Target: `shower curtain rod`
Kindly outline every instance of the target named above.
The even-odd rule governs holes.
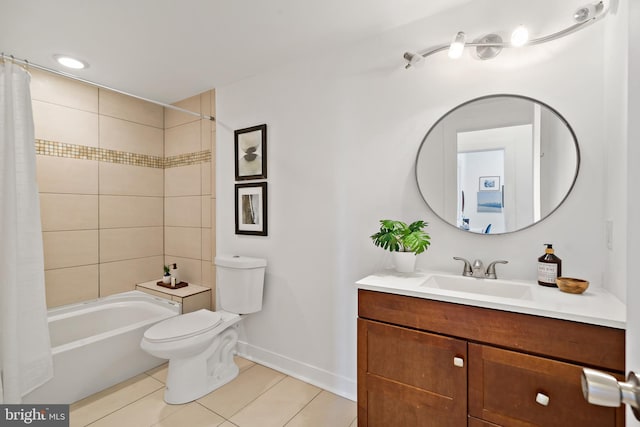
[[[29,67],[38,69],[43,71],[61,76],[100,88],[105,89],[124,95],[154,104],[177,111],[213,121],[216,121],[214,116],[205,115],[169,104],[133,94],[105,85],[81,78],[71,74],[50,68],[27,61],[29,60],[16,58],[12,55],[6,55],[3,51],[0,55],[2,60],[8,60],[23,65],[28,69]]]

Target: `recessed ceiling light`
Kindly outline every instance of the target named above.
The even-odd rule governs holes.
[[[66,55],[61,55],[57,54],[53,57],[58,63],[68,68],[75,69],[83,69],[88,67],[87,63],[77,59],[70,57]]]

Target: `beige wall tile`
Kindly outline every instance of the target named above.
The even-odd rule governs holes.
[[[165,197],[193,195],[201,196],[201,164],[170,168],[164,170],[165,180]]]
[[[100,135],[100,148],[143,154],[163,157],[163,130],[158,128],[111,117],[101,115],[99,120],[100,126],[99,137]]]
[[[211,261],[212,259],[211,254],[212,256],[212,248],[211,229],[207,228],[201,228],[201,232],[202,236],[201,241],[202,242],[201,259],[205,261]]]
[[[43,101],[78,109],[98,113],[98,89],[90,85],[77,82],[61,76],[57,76],[53,74],[32,69],[30,72],[32,76],[31,85],[30,84],[32,100]]]
[[[205,150],[212,150],[212,129],[214,122],[203,118],[200,122],[201,124],[201,146],[200,150],[204,151]]]
[[[98,115],[94,113],[49,103],[35,100],[32,102],[33,110],[35,133],[35,138],[64,143],[95,147],[98,147]]]
[[[55,307],[63,305],[75,303],[97,298],[99,295],[98,289],[99,285],[98,278],[98,264],[86,266],[47,270],[45,272],[46,295],[47,307]]]
[[[201,228],[187,227],[165,227],[165,254],[172,256],[201,260]]]
[[[40,193],[65,193],[88,194],[98,194],[98,162],[86,160],[73,159],[38,155],[36,156],[37,178]]]
[[[200,285],[202,284],[201,267],[201,261],[198,259],[193,259],[169,255],[165,255],[165,264],[171,264],[176,263],[179,271],[179,280]]]
[[[212,207],[211,198],[208,194],[201,197],[201,208],[202,212],[201,216],[202,220],[202,227],[209,228],[212,226],[211,215],[211,211]]]
[[[190,313],[197,310],[204,308],[211,311],[211,292],[201,292],[198,294],[193,295],[183,298],[182,299],[182,313]]]
[[[145,101],[119,94],[115,92],[103,89],[100,89],[99,104],[99,110],[100,114],[122,119],[159,128],[164,128],[164,120],[163,107]]]
[[[163,226],[163,197],[121,196],[112,196],[102,195],[100,198],[100,228],[115,228],[134,227],[157,226]]]
[[[164,153],[165,157],[175,156],[181,154],[192,153],[201,151],[201,130],[199,121],[195,121],[168,128],[165,131],[165,142]]]
[[[215,199],[216,193],[216,166],[217,158],[215,146],[215,137],[214,135],[213,150],[212,148],[211,175],[211,187],[210,191],[213,198],[214,196]]]
[[[42,227],[43,231],[84,230],[98,228],[98,195],[92,195],[60,194],[48,193],[40,194],[41,217]]]
[[[98,230],[88,230],[86,231],[55,231],[43,232],[44,259],[45,269],[49,269],[96,264],[98,263]]]
[[[211,96],[212,90],[208,91],[207,91],[200,94],[200,112],[205,115],[210,115],[211,113]]]
[[[212,181],[211,177],[212,173],[212,162],[206,162],[201,164],[201,191],[203,195],[211,195],[212,190],[211,185]]]
[[[202,261],[201,263],[202,279],[200,284],[207,287],[211,288],[213,284],[212,279],[213,267],[212,269],[211,261]]]
[[[212,89],[210,92],[211,96],[210,94],[211,100],[210,98],[211,104],[211,106],[210,115],[215,116],[216,114],[216,93],[215,89]]]
[[[182,305],[183,303],[182,312],[187,313],[195,311],[201,309],[211,309],[211,299],[210,292],[202,292],[197,294],[189,296],[182,299]]]
[[[202,210],[201,205],[201,196],[184,196],[180,197],[167,197],[164,199],[165,203],[165,226],[194,227],[200,227]]]
[[[163,251],[163,227],[145,227],[143,228],[134,228],[106,229],[100,230],[100,262],[107,262],[162,255]]]
[[[171,300],[171,295],[157,291],[146,288],[145,287],[137,286],[135,289],[157,297],[162,298],[169,300]]]
[[[100,296],[102,297],[116,293],[134,290],[137,283],[141,283],[153,280],[160,280],[163,274],[163,256],[159,255],[153,257],[133,259],[121,261],[102,263],[100,265]]]
[[[100,162],[99,168],[100,182],[100,193],[104,195],[129,195],[152,196],[163,197],[163,169],[137,166],[107,163]]]
[[[200,120],[197,116],[191,115],[167,108],[163,109],[165,113],[164,118],[165,129],[167,129],[182,124],[194,121]],[[200,95],[196,95],[173,104],[178,107],[195,112],[200,112]]]

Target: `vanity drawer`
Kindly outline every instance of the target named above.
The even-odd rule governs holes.
[[[624,410],[620,408],[608,408],[591,405],[584,400],[581,389],[581,366],[482,345],[470,343],[468,347],[469,361],[469,415],[504,426],[539,426],[550,427],[561,426],[620,427],[624,425]],[[549,402],[544,404],[547,397]]]

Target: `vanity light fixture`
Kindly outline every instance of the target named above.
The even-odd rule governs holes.
[[[53,57],[57,63],[65,67],[70,68],[76,70],[87,68],[89,65],[85,62],[66,55],[56,54]]]
[[[457,59],[461,57],[465,46],[466,36],[464,32],[460,31],[455,35],[451,44],[449,48],[448,54],[449,58],[453,59]]]
[[[452,43],[440,45],[417,52],[405,52],[403,56],[407,62],[404,68],[409,68],[421,63],[423,59],[436,53],[448,50],[449,57],[455,59],[461,56],[466,46],[475,48],[476,56],[480,59],[491,59],[498,55],[503,48],[537,45],[561,38],[584,28],[605,17],[610,9],[601,1],[578,8],[573,15],[573,24],[554,33],[532,39],[529,39],[529,32],[524,25],[518,26],[512,33],[510,42],[504,42],[501,36],[497,34],[489,34],[471,42],[466,42],[465,32],[460,31],[454,37]]]
[[[528,42],[529,38],[529,34],[527,29],[524,25],[520,25],[512,32],[511,39],[511,44],[515,47],[519,47],[524,46]]]

